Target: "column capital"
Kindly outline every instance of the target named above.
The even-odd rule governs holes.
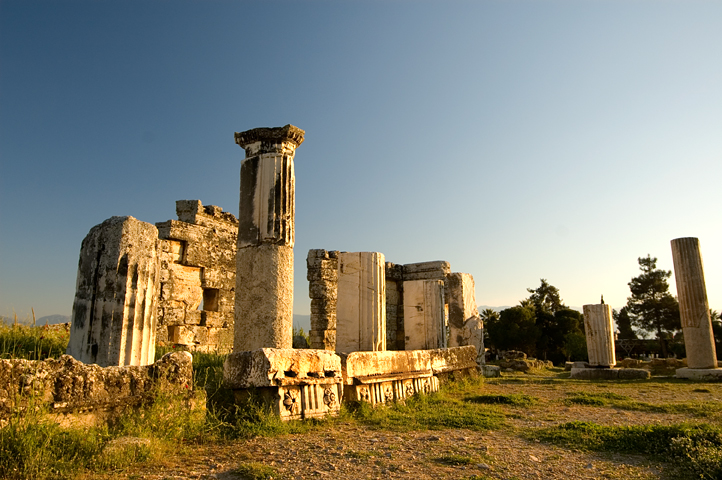
[[[246,150],[246,155],[250,156],[262,153],[268,153],[280,151],[290,146],[292,152],[296,148],[301,145],[304,140],[305,131],[289,124],[283,127],[267,128],[257,128],[242,132],[237,132],[234,134],[235,142],[240,146]]]

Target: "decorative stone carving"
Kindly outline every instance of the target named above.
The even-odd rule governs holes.
[[[416,350],[442,348],[446,347],[445,303],[444,298],[444,282],[440,280],[417,280],[413,281],[404,281],[403,285],[404,297],[404,331],[406,339],[406,350]]]
[[[260,349],[253,351],[235,352],[229,355],[224,364],[224,387],[234,390],[237,400],[241,401],[255,391],[268,406],[283,420],[307,418],[318,418],[330,415],[337,415],[340,408],[339,399],[342,393],[342,376],[340,358],[332,352],[324,350],[266,349]]]
[[[687,360],[687,366],[691,369],[713,369],[717,367],[716,351],[705,284],[702,259],[698,239],[693,237],[675,239],[671,241],[674,267]]]
[[[360,252],[348,253],[344,252],[338,254],[338,287],[336,341],[336,351],[341,352],[366,351],[385,351],[385,262],[383,254],[376,252]]]
[[[304,132],[296,127],[287,125],[279,128],[260,128],[234,134],[236,143],[245,149],[246,156],[241,165],[239,212],[239,229],[237,242],[234,351],[247,351],[265,347],[276,348],[291,348],[292,342],[293,265],[295,194],[294,154],[296,148],[303,142]]]
[[[610,368],[616,366],[614,335],[611,306],[606,304],[591,304],[583,306],[583,310],[587,348],[589,360],[589,365],[593,367],[603,367]]]
[[[155,337],[159,276],[158,247],[158,233],[156,227],[128,216],[124,217],[113,217],[92,228],[82,243],[69,341],[67,353],[84,363],[95,363],[101,366],[148,365],[153,362],[155,354]]]

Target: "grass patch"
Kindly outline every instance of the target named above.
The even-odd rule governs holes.
[[[351,406],[351,415],[361,423],[381,428],[404,431],[449,428],[463,428],[478,431],[502,428],[505,418],[501,412],[493,407],[471,404],[460,399],[456,398],[443,391],[427,395],[416,395],[406,400],[406,404],[395,404],[385,408],[373,408],[367,403],[357,403]]]
[[[710,401],[704,402],[694,401],[656,404],[634,400],[627,396],[608,392],[597,393],[583,392],[569,392],[569,397],[562,402],[567,405],[579,405],[599,407],[610,407],[624,410],[659,413],[688,414],[699,417],[708,417],[716,415],[722,412],[722,402]]]
[[[62,325],[44,326],[38,326],[34,327],[20,324],[14,325],[6,325],[0,321],[0,358],[5,359],[14,358],[32,360],[43,360],[47,358],[56,358],[65,353],[69,339],[69,332],[64,329]]]
[[[524,407],[532,405],[538,402],[537,398],[529,395],[521,394],[505,394],[501,395],[485,394],[466,398],[466,401],[474,403],[485,404],[498,404]]]
[[[476,464],[480,463],[478,459],[470,456],[455,454],[450,454],[434,458],[433,460],[439,463],[451,466],[463,466]]]
[[[663,425],[620,426],[604,426],[588,422],[571,422],[548,428],[534,429],[526,435],[533,439],[589,451],[604,451],[634,454],[655,455],[669,461],[675,461],[683,468],[693,473],[699,478],[722,479],[722,431],[721,427],[704,424],[695,425],[689,424]]]
[[[239,476],[242,480],[270,480],[274,478],[278,478],[275,468],[256,462],[251,462],[249,463],[243,463],[233,470],[234,474]]]

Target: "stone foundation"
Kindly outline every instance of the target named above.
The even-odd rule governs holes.
[[[193,392],[192,355],[187,352],[174,352],[164,356],[152,365],[142,366],[110,367],[103,368],[97,365],[87,365],[67,355],[42,361],[17,360],[0,360],[0,426],[4,426],[10,416],[30,407],[46,409],[48,418],[63,425],[96,425],[112,421],[129,408],[135,408],[153,402],[159,395],[168,396],[173,402],[179,402],[189,408],[205,410],[204,391]]]

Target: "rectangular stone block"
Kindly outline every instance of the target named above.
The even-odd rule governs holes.
[[[386,347],[385,322],[385,288],[384,255],[377,252],[339,253],[338,294],[337,304],[336,351],[340,352],[367,351],[383,351]]]
[[[405,346],[406,350],[426,350],[446,347],[446,334],[444,292],[444,282],[440,280],[417,280],[415,281],[405,281],[403,286],[404,306],[404,322]]]

